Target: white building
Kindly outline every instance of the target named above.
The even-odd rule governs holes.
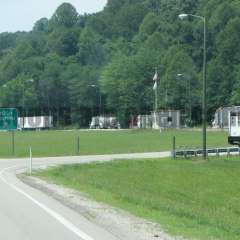
[[[180,123],[181,116],[180,111],[176,110],[163,110],[156,113],[154,112],[153,111],[151,115],[139,115],[138,118],[138,128],[148,129],[152,128],[153,129],[158,129],[175,128],[180,128],[181,126],[181,121]]]
[[[230,112],[240,112],[240,106],[233,106],[231,107],[221,107],[216,110],[214,117],[214,119],[212,123],[213,128],[224,128],[228,129],[230,124],[229,122],[229,118]]]

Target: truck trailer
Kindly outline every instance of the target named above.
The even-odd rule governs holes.
[[[33,116],[31,117],[19,117],[18,120],[18,129],[23,130],[23,129],[28,130],[36,130],[45,129],[49,129],[53,127],[53,117],[51,116]]]

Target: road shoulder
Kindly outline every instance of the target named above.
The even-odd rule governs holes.
[[[51,183],[42,180],[34,177],[30,177],[23,174],[19,174],[18,177],[21,181],[28,185],[45,193],[50,196],[59,201],[66,206],[72,209],[92,222],[103,228],[121,240],[154,240],[152,239],[168,240],[183,239],[181,238],[174,238],[170,236],[162,231],[159,225],[134,216],[124,211],[95,201],[90,199],[84,194],[74,190],[70,189]]]

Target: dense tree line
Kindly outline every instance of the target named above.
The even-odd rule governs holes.
[[[30,115],[37,114],[53,114],[58,125],[75,124],[82,126],[87,126],[91,117],[100,113],[117,115],[123,125],[127,125],[131,115],[144,114],[151,112],[154,104],[153,83],[152,79],[156,66],[160,76],[160,86],[158,90],[159,100],[159,109],[179,109],[185,114],[187,119],[192,118],[195,123],[200,123],[201,114],[202,65],[203,41],[203,25],[200,20],[189,18],[183,21],[178,18],[179,13],[188,13],[206,16],[208,28],[207,39],[207,68],[208,116],[210,121],[216,108],[227,105],[240,104],[240,0],[108,0],[106,7],[99,13],[88,15],[79,15],[74,7],[70,3],[65,3],[60,6],[50,19],[43,18],[36,22],[31,32],[0,33],[0,107],[17,107],[21,113],[26,112]]]

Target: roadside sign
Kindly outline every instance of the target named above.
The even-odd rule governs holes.
[[[18,124],[18,114],[17,109],[13,108],[0,108],[0,131],[13,130],[17,130]]]

